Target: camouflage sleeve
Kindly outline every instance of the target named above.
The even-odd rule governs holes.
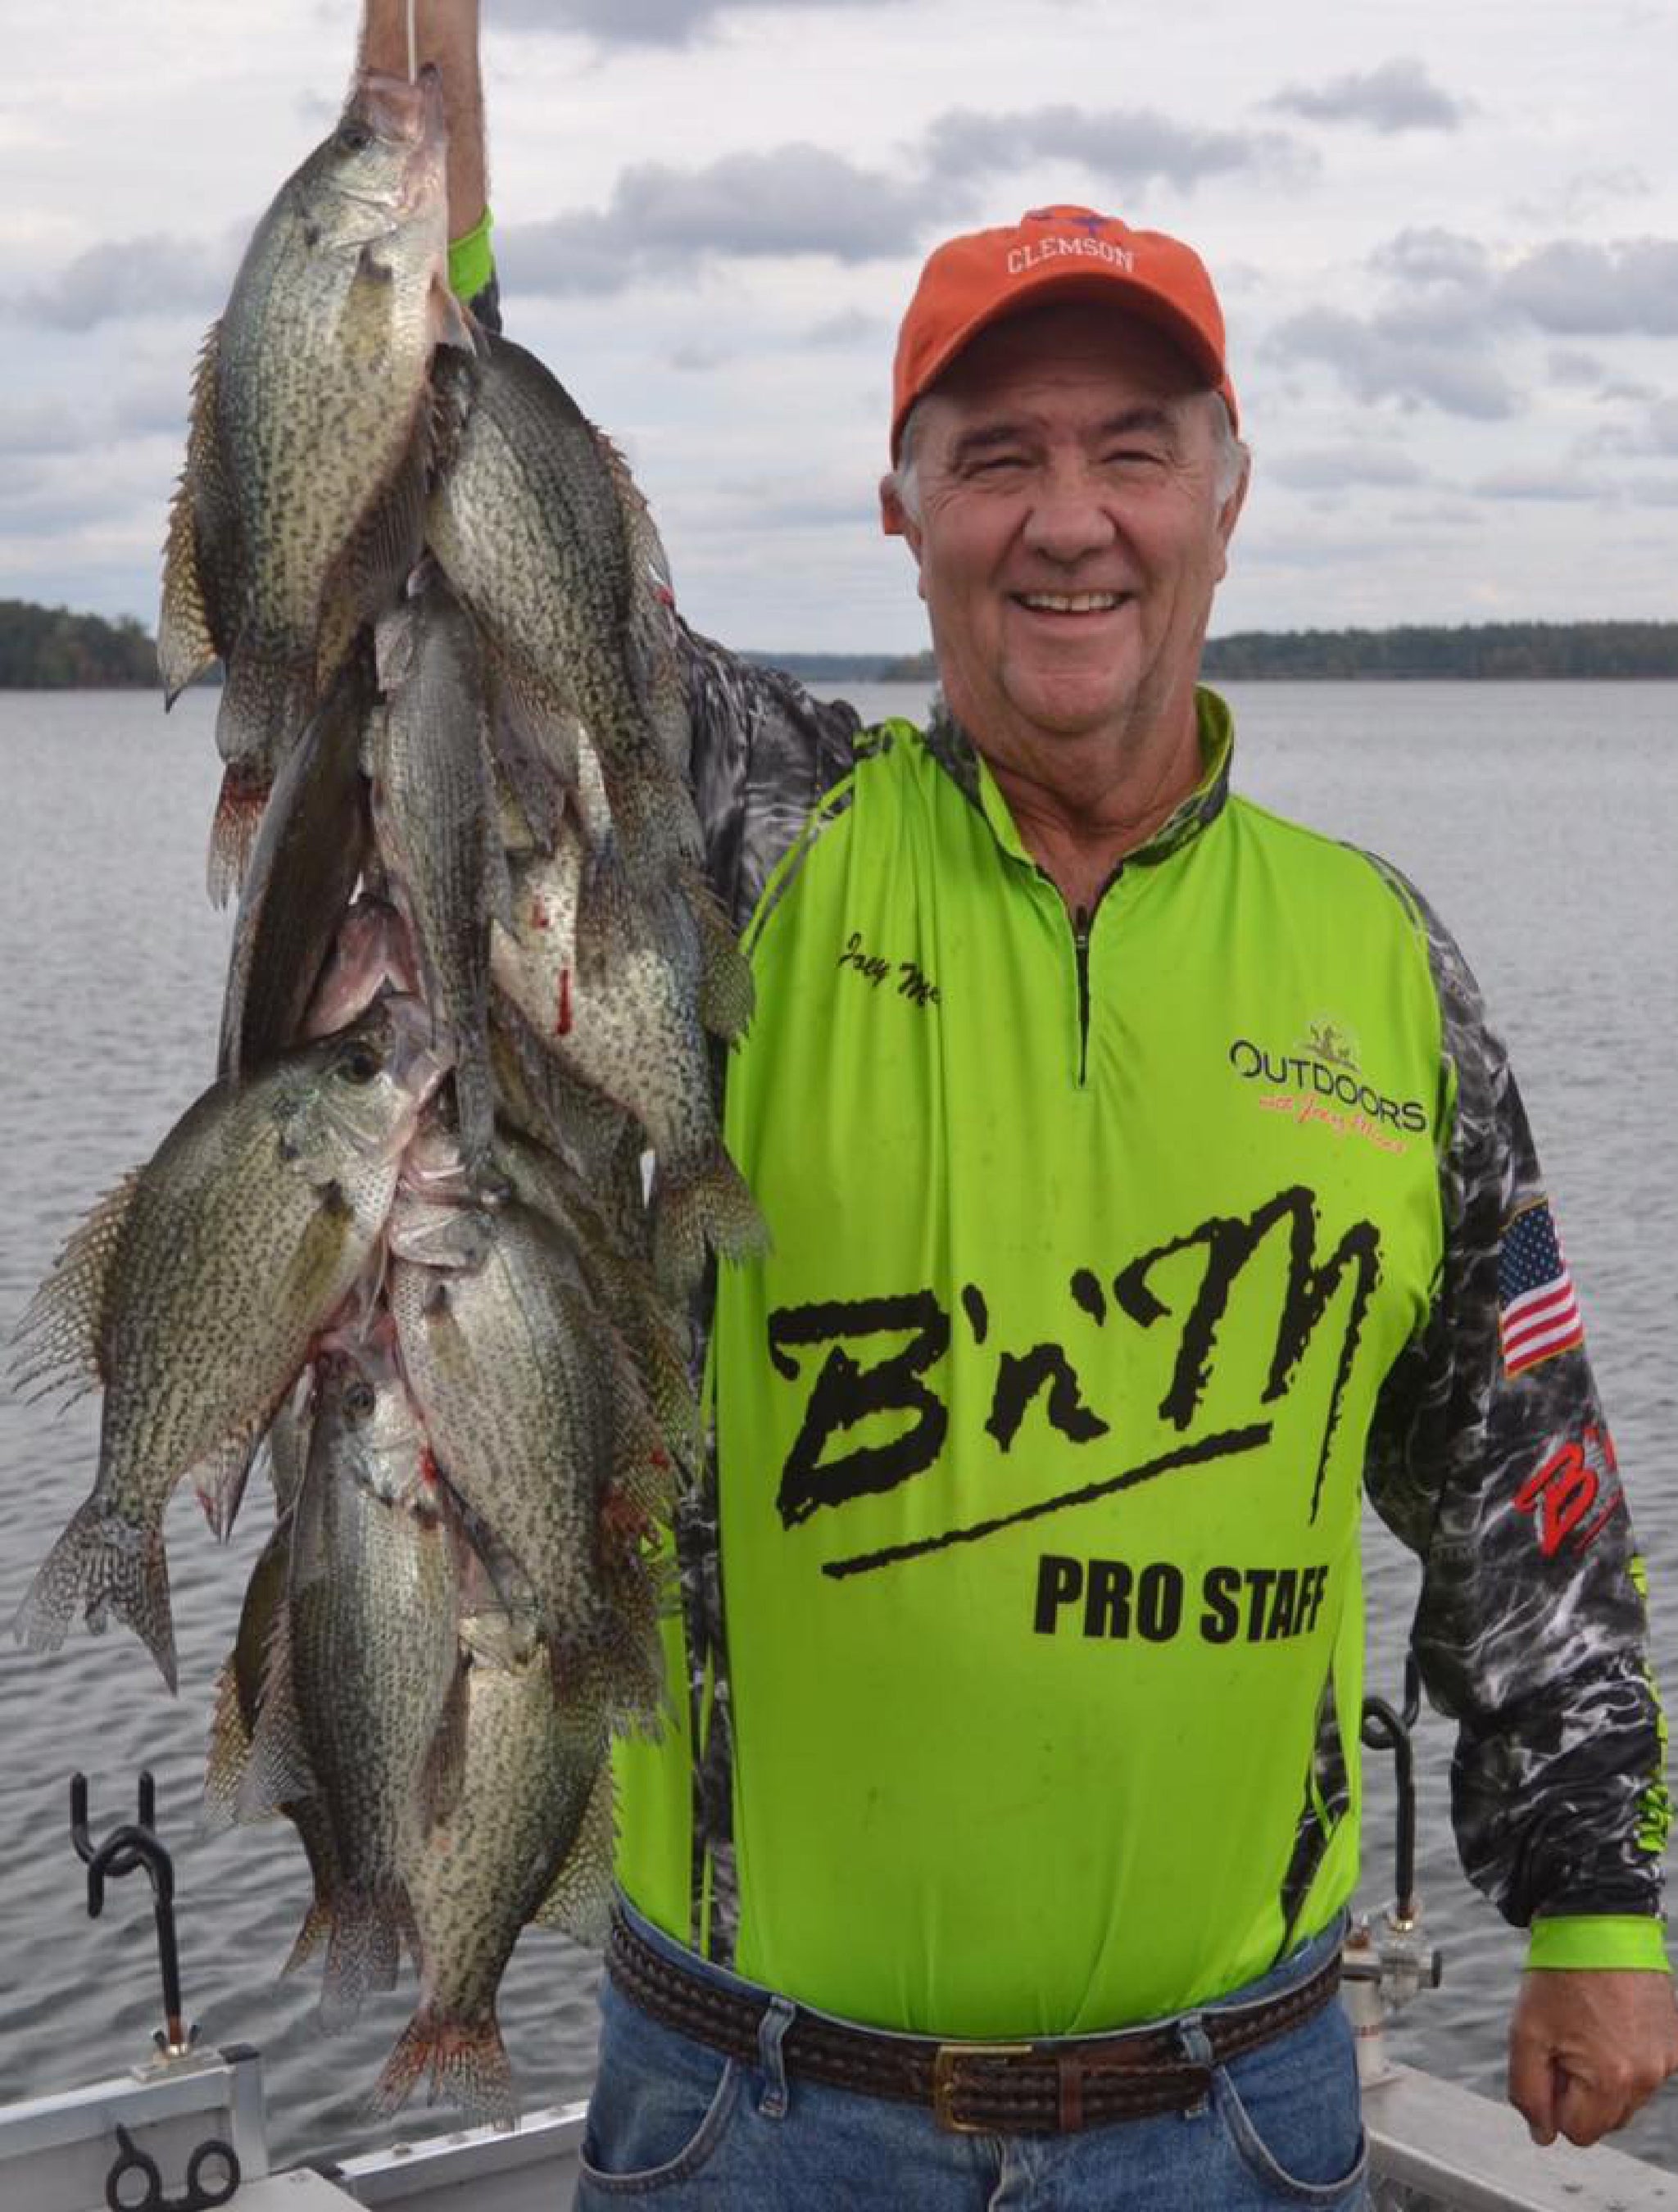
[[[744,928],[772,871],[790,847],[814,805],[851,769],[860,719],[848,703],[815,702],[790,676],[746,661],[679,623],[678,629],[692,734],[691,780],[704,838],[708,872],[736,928]]]
[[[1459,1726],[1451,1778],[1454,1825],[1465,1871],[1512,1923],[1657,1914],[1668,1803],[1663,1776],[1664,1729],[1645,1657],[1642,1568],[1527,1122],[1502,1044],[1489,1028],[1479,990],[1450,933],[1407,885],[1396,884],[1424,926],[1442,1015],[1444,1259],[1428,1324],[1389,1372],[1378,1404],[1366,1459],[1366,1491],[1380,1516],[1423,1563],[1414,1646],[1431,1700]],[[1660,1964],[1658,1930],[1649,1924],[1615,1932],[1594,1918],[1597,1950],[1555,1943],[1535,1964]]]

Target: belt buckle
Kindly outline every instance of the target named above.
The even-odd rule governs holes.
[[[941,2043],[934,2053],[932,2104],[936,2124],[946,2131],[970,2134],[983,2134],[995,2131],[981,2123],[961,2118],[954,2110],[954,2100],[960,2087],[957,2071],[964,2059],[1029,2057],[1035,2054],[1036,2046],[1029,2043]]]

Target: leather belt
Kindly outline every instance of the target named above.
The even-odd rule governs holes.
[[[1176,2027],[1153,2027],[1118,2034],[1011,2043],[945,2043],[929,2037],[876,2032],[799,2008],[779,2045],[788,2075],[861,2094],[930,2106],[939,2124],[951,2130],[1006,2135],[1055,2133],[1188,2110],[1209,2095],[1211,2069],[1262,2045],[1322,2011],[1335,1995],[1341,1967],[1338,1951],[1308,1980],[1274,1997],[1195,2014],[1212,2051],[1210,2067],[1188,2057]],[[605,1966],[618,1990],[651,2017],[737,2061],[757,2064],[763,2002],[747,1993],[720,1987],[647,1943],[615,1911],[605,1951]]]

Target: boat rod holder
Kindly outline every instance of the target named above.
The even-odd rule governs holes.
[[[1380,1697],[1364,1697],[1360,1736],[1365,1748],[1393,1753],[1396,1802],[1395,1859],[1395,1899],[1389,1917],[1396,1932],[1412,1929],[1420,1916],[1415,1886],[1416,1807],[1412,1732],[1420,1710],[1420,1670],[1413,1650],[1406,1660],[1403,1706],[1401,1712]]]
[[[95,1847],[88,1829],[88,1781],[81,1771],[73,1775],[70,1784],[70,1827],[75,1850],[87,1867],[88,1911],[92,1919],[102,1915],[106,1878],[120,1878],[143,1866],[151,1882],[164,2002],[165,2027],[154,2033],[154,2041],[166,2059],[182,2057],[192,2049],[199,2031],[184,2025],[173,1904],[174,1880],[172,1857],[155,1832],[155,1786],[150,1771],[143,1769],[138,1777],[138,1821],[117,1827]]]
[[[1403,1705],[1400,1711],[1376,1696],[1364,1699],[1359,1740],[1367,1749],[1389,1751],[1394,1757],[1396,1797],[1395,1896],[1377,1929],[1365,1914],[1356,1920],[1343,1947],[1341,1967],[1346,2007],[1354,2031],[1359,2079],[1366,2088],[1388,2077],[1391,2069],[1384,2045],[1386,2020],[1425,1989],[1440,1985],[1443,1954],[1426,1943],[1421,1929],[1421,1905],[1416,1886],[1416,1797],[1411,1731],[1420,1712],[1420,1673],[1413,1650],[1406,1662]]]

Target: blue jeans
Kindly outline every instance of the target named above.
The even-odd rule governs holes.
[[[1365,2204],[1365,2158],[1351,2030],[1339,2003],[1213,2074],[1210,2101],[1190,2112],[1108,2124],[1065,2135],[1018,2136],[959,2134],[940,2128],[930,2110],[787,2076],[778,2044],[794,2013],[789,2002],[700,1961],[631,1912],[635,1933],[709,1980],[760,1997],[763,2008],[757,2064],[742,2064],[656,2021],[604,1981],[599,2071],[585,2137],[577,2212],[638,2198],[687,2212],[1241,2212],[1286,2205],[1349,2212]],[[1337,1926],[1224,2002],[1272,1994],[1308,1978],[1341,1939]],[[1196,2014],[1181,2024],[1185,2051],[1195,2053]]]

